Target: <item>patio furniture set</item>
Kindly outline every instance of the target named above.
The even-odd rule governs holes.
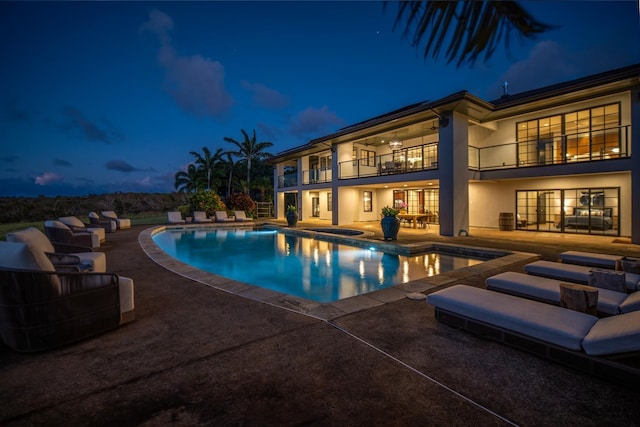
[[[113,212],[114,217],[104,216],[85,224],[76,217],[62,217],[57,220],[47,220],[44,225],[45,233],[34,227],[8,233],[5,241],[0,241],[0,337],[7,346],[19,352],[33,352],[54,348],[102,333],[135,320],[133,279],[107,272],[107,261],[105,252],[95,251],[105,239],[104,233],[130,227],[130,219],[118,218]]]
[[[561,254],[559,262],[539,261],[524,266],[525,273],[507,272],[490,277],[486,281],[486,289],[465,285],[455,285],[428,295],[426,301],[434,307],[436,319],[441,322],[497,341],[629,387],[640,390],[640,259],[585,252],[569,251]],[[585,304],[574,304],[577,297]]]

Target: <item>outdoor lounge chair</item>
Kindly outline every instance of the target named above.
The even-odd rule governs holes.
[[[100,227],[92,227],[88,224],[83,223],[80,219],[74,216],[59,217],[58,220],[64,224],[68,227],[74,232],[90,232],[96,234],[98,237],[100,244],[104,243],[106,239],[106,233],[104,228]]]
[[[51,242],[58,242],[60,243],[88,247],[92,249],[99,248],[100,244],[99,237],[98,235],[89,231],[74,231],[65,224],[60,221],[54,220],[47,220],[44,224],[45,233]]]
[[[35,256],[26,243],[2,241],[0,245],[0,336],[5,344],[16,351],[29,352],[45,350],[63,345],[98,334],[134,319],[134,288],[132,279],[111,274],[57,271],[47,257]]]
[[[640,368],[638,363],[640,347],[640,310],[600,319],[592,315],[509,295],[465,285],[455,285],[428,295],[427,303],[435,307],[435,318],[441,322],[523,350],[565,365],[635,389],[640,389]]]
[[[169,211],[171,212],[167,212],[168,218],[168,223],[171,224],[184,224],[186,221],[182,218],[182,214],[180,212],[176,211]]]
[[[236,222],[248,222],[253,221],[253,218],[250,218],[246,216],[245,211],[234,211],[235,219]]]
[[[116,222],[117,228],[118,229],[127,229],[131,228],[131,220],[126,218],[118,218],[117,214],[113,211],[102,211],[101,214],[105,219],[111,220]]]
[[[226,211],[216,211],[215,214],[216,222],[233,222],[236,220],[233,218],[229,218]]]
[[[91,227],[99,227],[103,228],[107,232],[114,232],[117,230],[117,226],[116,221],[105,219],[101,219],[99,215],[93,211],[88,214],[89,219]]]
[[[524,269],[527,274],[567,281],[575,283],[585,284],[589,284],[590,276],[590,272],[594,269],[591,267],[547,261],[535,261],[535,262],[525,265]],[[625,279],[626,287],[628,292],[634,292],[640,289],[640,274],[636,273],[625,272]]]
[[[206,212],[202,211],[194,211],[193,214],[193,222],[196,223],[211,223],[212,219],[207,217],[207,216]]]
[[[43,232],[33,227],[22,230],[11,232],[6,235],[6,242],[22,243],[26,244],[30,252],[39,265],[48,265],[48,263],[52,263],[56,271],[81,271],[106,272],[106,255],[102,252],[92,252],[90,248],[58,243],[52,243]]]
[[[505,272],[489,277],[486,281],[487,289],[493,291],[504,293],[545,303],[559,306],[561,297],[560,290],[560,285],[563,281],[515,272]],[[597,311],[600,316],[616,315],[633,311],[640,310],[640,292],[636,292],[629,294],[606,289],[598,289]]]

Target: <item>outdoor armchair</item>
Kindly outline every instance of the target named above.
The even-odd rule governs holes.
[[[0,242],[1,243],[22,243],[26,245],[30,254],[29,256],[33,259],[39,269],[45,271],[68,270],[87,270],[97,272],[106,272],[106,255],[102,252],[92,252],[91,248],[51,242],[44,233],[34,227],[30,227],[26,229],[8,233],[6,237],[6,242]]]
[[[117,229],[117,225],[116,221],[108,219],[101,219],[99,215],[93,211],[88,214],[88,216],[91,226],[95,227],[99,227],[103,228],[107,232],[115,232]]]
[[[119,218],[115,212],[113,211],[102,211],[101,213],[104,218],[115,221],[117,226],[117,229],[127,229],[131,227],[131,220],[127,218]]]
[[[85,246],[93,249],[100,247],[99,236],[89,231],[83,231],[73,232],[68,226],[61,222],[56,220],[47,220],[44,224],[45,233],[50,241],[81,246]]]
[[[84,223],[78,218],[74,216],[59,217],[58,220],[64,224],[68,227],[74,232],[89,232],[93,233],[97,235],[100,243],[105,242],[106,238],[106,233],[104,228],[100,227],[92,227],[89,225]]]

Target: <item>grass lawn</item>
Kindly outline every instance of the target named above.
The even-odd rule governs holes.
[[[129,215],[123,216],[131,219],[132,225],[146,225],[167,224],[167,213],[143,213],[145,214]],[[0,224],[0,240],[6,240],[6,234],[10,232],[24,229],[30,227],[34,227],[39,229],[44,232],[44,221],[37,221],[35,222],[24,222]],[[79,217],[83,222],[88,223],[88,218],[84,217]]]

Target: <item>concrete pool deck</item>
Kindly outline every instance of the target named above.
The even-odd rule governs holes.
[[[0,346],[0,425],[14,425],[314,425],[636,425],[640,419],[639,393],[435,322],[432,308],[422,301],[403,298],[344,313],[326,320],[209,287],[160,267],[145,254],[137,240],[146,227],[135,227],[108,235],[105,247],[109,270],[134,279],[136,292],[136,321],[100,336],[45,353],[19,354]],[[439,242],[538,254],[542,259],[553,260],[565,249],[639,256],[640,247],[612,237],[471,229],[468,237],[440,237],[434,228],[426,230],[401,229],[398,243]],[[483,287],[484,279],[504,269],[518,269],[522,266],[516,263],[441,281],[437,275],[427,292],[459,282]],[[373,232],[373,239],[381,237],[374,224],[353,224]]]

